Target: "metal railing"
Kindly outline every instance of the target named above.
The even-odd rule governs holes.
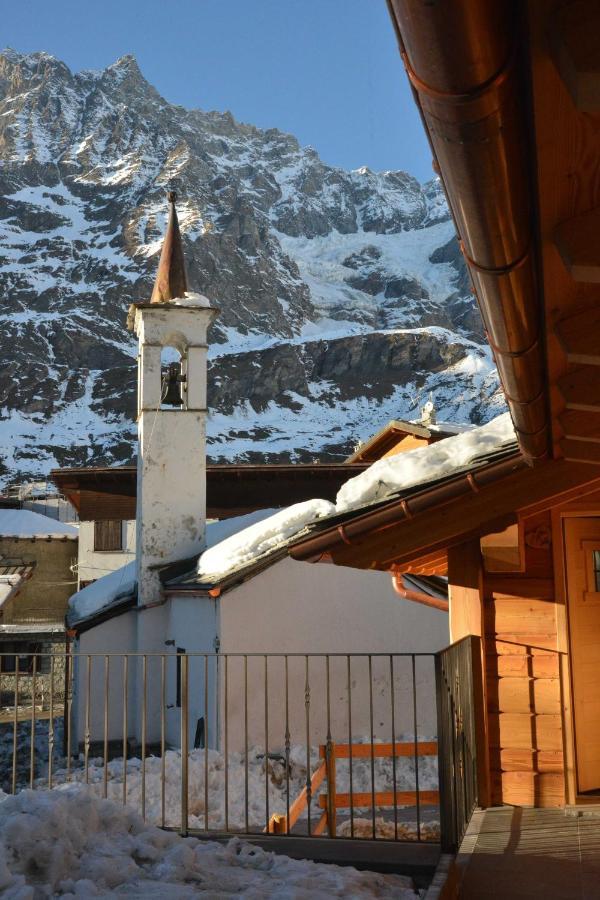
[[[441,842],[443,852],[456,852],[461,842],[473,812],[479,801],[477,754],[477,717],[483,713],[482,699],[479,695],[481,671],[481,643],[478,637],[468,636],[438,653],[435,659],[438,719],[439,775]]]
[[[102,653],[37,654],[22,672],[18,656],[11,672],[0,672],[3,714],[0,724],[0,788],[14,792],[24,787],[49,788],[67,782],[80,782],[99,797],[107,797],[137,809],[147,821],[183,833],[292,835],[423,841],[439,841],[435,679],[433,654],[328,654]]]

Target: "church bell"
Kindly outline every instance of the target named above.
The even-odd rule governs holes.
[[[185,379],[181,372],[181,367],[179,363],[171,363],[164,367],[162,371],[161,403],[168,406],[179,407],[183,405],[183,398],[182,383]]]

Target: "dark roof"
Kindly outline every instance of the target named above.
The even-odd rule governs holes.
[[[342,484],[368,467],[368,463],[254,464],[209,464],[207,466],[207,517],[223,519],[265,508],[283,507],[316,497],[333,501]],[[137,466],[56,469],[51,472],[51,476],[61,492],[66,495],[78,510],[81,520],[108,518],[130,519],[135,517]]]
[[[293,538],[271,549],[243,566],[229,572],[217,579],[207,581],[198,575],[196,567],[199,556],[182,562],[174,563],[161,569],[160,576],[164,589],[169,592],[178,592],[206,593],[213,592],[218,596],[257,575],[287,556],[287,549]]]
[[[24,579],[29,578],[32,574],[36,564],[35,562],[25,562],[22,558],[4,557],[0,557],[0,576],[12,575],[14,574],[21,575]]]
[[[409,573],[402,573],[402,579],[407,588],[416,592],[422,593],[436,599],[448,601],[448,581],[447,577],[434,575],[420,575]]]

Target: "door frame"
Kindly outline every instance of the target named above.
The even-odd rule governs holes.
[[[600,802],[598,796],[580,795],[578,789],[576,741],[573,677],[571,661],[571,643],[570,634],[565,520],[575,518],[591,518],[600,519],[600,502],[596,503],[586,498],[582,500],[573,501],[564,508],[553,508],[551,512],[556,610],[557,648],[559,659],[564,765],[566,801],[568,805],[583,805]]]

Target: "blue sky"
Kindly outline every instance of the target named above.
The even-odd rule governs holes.
[[[430,153],[403,69],[384,0],[155,0],[23,0],[19,3],[0,0],[2,43],[24,53],[43,49],[65,61],[71,69],[102,68],[124,54],[134,53],[146,78],[171,102],[207,109],[230,110],[236,118],[263,127],[275,127],[294,133],[302,143],[314,146],[326,163],[352,168],[367,164],[372,169],[404,169],[424,181],[432,177]]]

